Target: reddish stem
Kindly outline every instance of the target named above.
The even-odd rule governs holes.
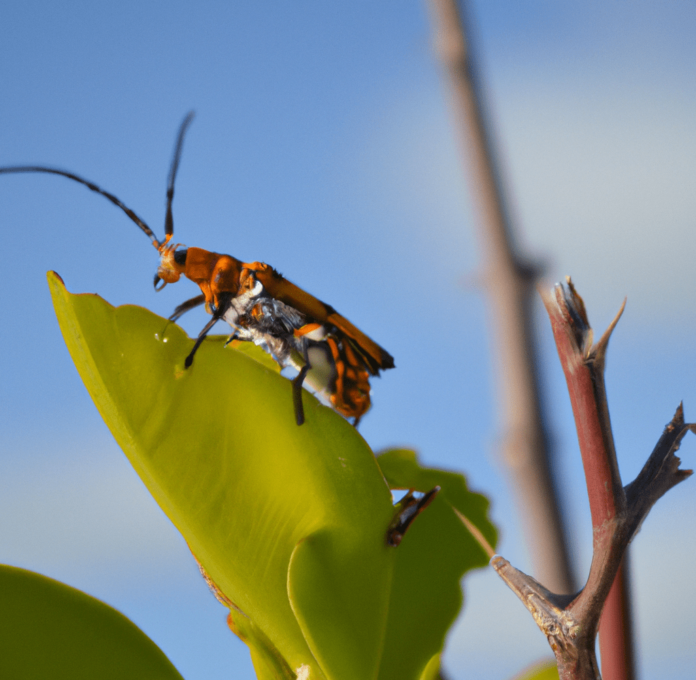
[[[569,281],[567,287],[556,286],[554,299],[544,298],[567,383],[576,426],[585,475],[592,520],[594,557],[587,585],[572,608],[581,611],[593,606],[597,597],[605,597],[603,618],[599,633],[604,680],[632,680],[634,666],[628,573],[619,570],[620,559],[616,559],[616,551],[625,549],[615,541],[617,519],[622,519],[626,510],[626,497],[621,480],[612,433],[604,379],[605,356],[610,336],[623,311],[623,307],[598,343],[592,347],[593,334],[582,301]],[[614,580],[617,571],[622,575]]]
[[[604,606],[599,627],[599,636],[600,654],[602,661],[602,672],[605,680],[612,680],[618,678],[630,678],[635,677],[635,658],[631,630],[626,627],[632,620],[630,595],[628,591],[629,577],[629,562],[627,554],[617,574]],[[615,652],[623,646],[623,653]]]
[[[686,432],[696,432],[696,424],[686,424],[681,403],[666,427],[638,476],[622,489],[610,425],[603,374],[608,341],[620,313],[596,345],[592,344],[592,330],[589,325],[583,303],[569,280],[567,287],[556,286],[555,295],[545,300],[571,397],[586,475],[594,528],[593,557],[586,585],[576,596],[560,595],[550,591],[534,579],[516,569],[501,556],[493,556],[491,565],[525,605],[546,637],[555,655],[561,680],[600,680],[595,651],[595,642],[601,615],[600,643],[605,680],[631,678],[634,673],[626,562],[626,551],[631,540],[656,501],[672,488],[689,477],[693,471],[681,469],[676,453]]]

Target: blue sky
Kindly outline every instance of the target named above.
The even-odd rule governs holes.
[[[465,470],[471,486],[490,495],[502,538],[500,552],[520,568],[532,570],[507,478],[495,451],[499,435],[491,382],[492,358],[471,208],[439,67],[433,55],[427,9],[421,2],[321,3],[41,2],[4,3],[0,11],[0,165],[40,162],[76,171],[116,194],[159,232],[163,223],[165,182],[176,128],[188,109],[198,112],[184,150],[174,206],[177,241],[267,263],[347,316],[393,354],[398,367],[374,383],[374,406],[360,430],[373,448],[413,446],[427,463]],[[603,330],[627,295],[627,311],[611,342],[607,379],[620,464],[627,482],[635,475],[680,400],[696,419],[696,375],[693,240],[696,217],[696,42],[696,5],[682,2],[583,2],[489,0],[472,4],[489,100],[520,238],[527,253],[547,264],[549,282],[571,273],[597,330]],[[138,229],[107,202],[58,177],[4,176],[0,181],[3,280],[1,344],[5,365],[0,395],[0,561],[31,568],[81,588],[124,611],[154,639],[188,679],[253,678],[246,648],[224,629],[224,612],[207,591],[185,546],[136,478],[90,402],[65,349],[50,304],[44,272],[56,269],[74,292],[97,292],[114,304],[138,303],[164,315],[196,291],[185,282],[156,295],[151,288],[157,255]],[[695,555],[696,487],[688,481],[659,503],[636,540],[633,556],[641,678],[692,677],[695,591],[688,565]],[[445,665],[454,680],[475,676],[502,680],[545,653],[547,645],[522,607],[489,570],[465,581],[467,608],[450,638]],[[547,400],[579,571],[586,574],[591,536],[572,418],[547,324],[538,314]],[[193,335],[204,324],[204,315],[192,313],[183,325]],[[696,446],[687,440],[682,451],[686,467],[692,466]]]

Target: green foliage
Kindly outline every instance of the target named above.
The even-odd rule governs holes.
[[[535,665],[535,666],[516,677],[512,680],[559,680],[559,675],[556,663],[552,660],[548,660]]]
[[[140,308],[128,306],[115,309],[95,295],[69,295],[55,275],[50,277],[51,287],[61,329],[84,383],[115,437],[153,496],[181,533],[213,581],[244,615],[250,618],[293,669],[309,665],[313,677],[354,678],[361,675],[354,664],[361,663],[364,677],[374,676],[380,653],[394,554],[384,543],[384,533],[393,513],[390,494],[369,447],[346,421],[305,394],[306,425],[295,426],[289,382],[243,353],[224,349],[219,342],[204,342],[190,370],[182,366],[192,343],[180,328]],[[329,626],[315,614],[318,606],[330,611],[335,625]]]
[[[77,590],[41,575],[13,567],[0,565],[0,677],[15,680],[95,680],[182,680],[180,675],[157,646],[128,619],[107,605]]]
[[[453,504],[472,519],[492,541],[495,533],[485,516],[486,499],[467,490],[462,476],[418,467],[413,453],[391,451],[379,460],[391,485],[427,490],[440,483],[444,493],[415,523],[397,549],[386,545],[385,535],[394,513],[390,490],[371,450],[352,425],[304,392],[305,426],[295,426],[290,383],[280,375],[263,352],[252,346],[225,349],[219,338],[204,341],[190,370],[182,365],[193,343],[178,326],[133,305],[115,309],[96,295],[70,295],[56,274],[48,276],[60,328],[83,381],[118,443],[160,506],[178,528],[231,611],[230,626],[249,646],[259,679],[293,678],[301,667],[313,679],[425,680],[436,677],[445,634],[461,605],[459,581],[464,572],[487,561],[450,510]]]
[[[420,467],[415,452],[401,449],[387,451],[378,456],[378,461],[391,489],[412,489],[427,491],[437,485],[441,487],[440,493],[409,529],[397,551],[397,557],[392,585],[392,595],[382,668],[391,668],[395,678],[404,677],[409,667],[416,665],[422,668],[432,655],[442,650],[446,633],[460,611],[463,598],[459,583],[465,572],[488,564],[488,558],[452,510],[454,506],[478,527],[493,546],[496,540],[496,530],[487,518],[488,500],[483,496],[469,491],[462,474]]]

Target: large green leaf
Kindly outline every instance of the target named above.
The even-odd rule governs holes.
[[[14,567],[0,565],[0,677],[15,680],[181,680],[180,675],[158,647],[127,618],[112,608],[80,591],[41,575]]]
[[[113,308],[96,295],[69,295],[57,274],[48,277],[61,329],[79,372],[109,428],[157,501],[187,540],[221,599],[230,607],[229,625],[248,645],[260,680],[288,680],[294,676],[336,680],[432,680],[437,677],[445,635],[461,606],[460,578],[467,571],[488,561],[452,510],[453,506],[466,515],[494,543],[495,531],[486,518],[487,499],[468,491],[462,475],[420,468],[412,451],[390,451],[376,460],[353,426],[305,393],[306,425],[295,426],[290,385],[264,353],[247,343],[226,350],[220,337],[204,341],[190,370],[182,365],[193,343],[180,328],[138,307]],[[440,484],[441,493],[396,548],[386,546],[386,532],[394,513],[389,488],[429,489]]]
[[[378,456],[378,461],[391,489],[413,489],[425,492],[436,486],[442,487],[440,493],[409,529],[397,551],[384,653],[381,664],[380,680],[395,678],[406,680],[432,677],[439,666],[438,657],[443,648],[446,633],[458,615],[463,599],[460,583],[462,577],[468,570],[488,565],[488,557],[454,513],[454,507],[480,529],[491,545],[495,545],[496,530],[487,517],[488,501],[483,495],[469,491],[463,475],[442,470],[421,467],[414,451],[399,449],[385,452]]]
[[[57,275],[50,273],[48,279],[60,327],[79,373],[109,428],[151,493],[188,542],[198,560],[232,605],[237,629],[253,648],[252,656],[262,677],[279,677],[304,666],[312,679],[348,680],[377,678],[382,651],[395,550],[385,545],[385,533],[393,514],[390,492],[369,447],[349,423],[305,392],[306,424],[295,426],[290,382],[245,353],[225,348],[217,339],[203,343],[190,370],[182,365],[193,343],[180,328],[143,309],[131,306],[115,308],[94,295],[70,295]]]

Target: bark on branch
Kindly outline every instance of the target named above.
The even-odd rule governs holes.
[[[602,611],[631,540],[656,501],[670,489],[691,475],[693,471],[680,469],[680,459],[675,455],[684,436],[690,430],[696,432],[696,425],[685,423],[681,403],[637,478],[624,488],[621,481],[611,428],[604,379],[604,367],[609,338],[623,311],[623,307],[601,339],[595,345],[583,302],[568,278],[567,285],[555,287],[554,294],[544,300],[550,318],[559,355],[566,378],[573,408],[585,473],[593,525],[593,557],[587,582],[583,589],[574,596],[560,595],[551,592],[529,576],[516,569],[503,558],[496,555],[490,563],[526,606],[547,638],[556,657],[561,680],[598,680],[600,676],[595,653],[595,641]]]

